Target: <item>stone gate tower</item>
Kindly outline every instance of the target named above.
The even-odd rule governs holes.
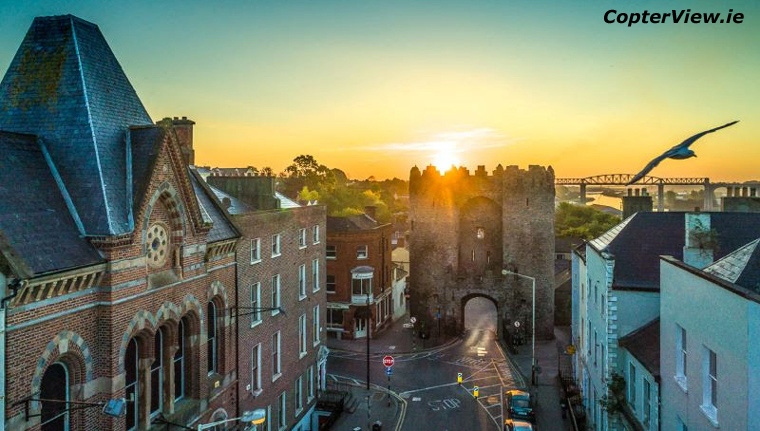
[[[442,326],[448,334],[458,333],[464,329],[464,306],[469,299],[479,296],[492,300],[497,307],[499,332],[503,323],[511,324],[519,320],[525,329],[531,330],[532,289],[530,280],[501,273],[505,269],[536,278],[536,335],[541,338],[553,337],[554,256],[554,170],[532,164],[526,172],[513,165],[503,169],[500,164],[490,176],[482,165],[472,176],[466,168],[453,169],[443,174],[430,165],[421,173],[417,167],[412,168],[410,175],[410,268],[411,314],[427,325],[436,325],[439,312]]]

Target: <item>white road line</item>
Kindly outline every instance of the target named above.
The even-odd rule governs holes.
[[[458,383],[454,382],[450,383],[440,385],[423,388],[407,391],[401,393],[400,395],[408,395],[408,394],[420,392],[439,388],[453,386],[458,385]]]

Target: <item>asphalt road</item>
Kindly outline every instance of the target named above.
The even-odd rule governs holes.
[[[467,430],[500,431],[503,423],[503,393],[507,390],[525,386],[525,382],[497,345],[495,338],[495,310],[491,313],[490,304],[483,303],[473,307],[468,302],[465,316],[478,316],[478,318],[466,318],[467,331],[462,340],[442,348],[411,354],[394,354],[393,374],[389,383],[382,361],[382,354],[370,355],[370,382],[386,387],[406,401],[406,409],[402,425],[398,431],[454,431]],[[359,353],[332,352],[328,360],[328,369],[334,379],[349,379],[357,383],[366,382],[366,355]],[[462,373],[462,385],[457,383],[457,373]],[[477,400],[473,393],[476,385],[480,391]],[[396,427],[385,427],[385,430],[392,430]]]

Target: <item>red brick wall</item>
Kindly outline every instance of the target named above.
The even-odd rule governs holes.
[[[277,397],[286,390],[286,416],[289,429],[301,419],[315,401],[306,402],[308,387],[306,380],[306,369],[314,365],[316,381],[316,362],[319,345],[313,346],[312,311],[314,306],[320,305],[320,328],[325,328],[326,297],[325,292],[325,208],[320,206],[298,208],[256,212],[234,217],[243,237],[238,244],[237,260],[238,266],[239,302],[241,307],[251,307],[251,289],[256,282],[261,282],[261,307],[271,307],[271,279],[274,274],[281,274],[281,305],[286,313],[272,316],[270,311],[261,312],[262,322],[251,329],[251,315],[240,317],[239,322],[240,357],[239,364],[240,386],[240,410],[250,410],[272,406],[272,419],[277,418]],[[256,396],[247,387],[252,381],[252,348],[261,342],[261,366],[262,392]],[[281,366],[282,376],[272,383],[272,336],[277,330],[281,331]],[[307,356],[299,359],[299,316],[306,314],[307,328]],[[295,417],[294,383],[299,376],[303,376],[302,392],[304,409],[299,416]],[[298,269],[301,264],[306,264],[306,298],[299,300]],[[251,264],[250,245],[253,238],[261,238],[261,262]],[[271,258],[271,236],[277,233],[281,233],[281,256]],[[313,293],[312,272],[312,259],[319,259],[319,290]],[[299,249],[298,238],[300,228],[307,228],[307,246]],[[314,244],[312,235],[314,225],[319,225],[319,243]],[[319,336],[321,345],[324,339],[324,329]]]

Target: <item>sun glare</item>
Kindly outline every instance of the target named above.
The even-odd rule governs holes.
[[[460,164],[460,160],[456,157],[454,153],[450,151],[440,151],[434,155],[433,164],[439,171],[444,172],[448,170],[453,166],[457,166]]]

